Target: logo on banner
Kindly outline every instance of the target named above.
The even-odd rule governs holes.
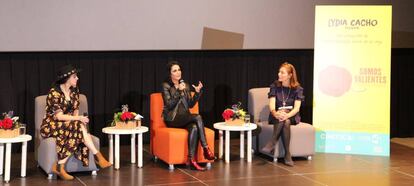
[[[374,27],[378,25],[378,20],[374,19],[354,19],[350,20],[344,19],[329,19],[328,22],[328,27],[344,27],[347,29],[358,29],[361,27]]]
[[[371,68],[360,68],[359,72],[358,74],[354,76],[355,81],[353,82],[358,83],[365,84],[380,85],[380,84],[384,85],[387,83],[387,79],[385,75],[382,74],[382,69],[379,67],[374,68],[370,67]]]

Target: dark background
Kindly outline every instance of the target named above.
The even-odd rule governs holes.
[[[161,83],[166,76],[166,63],[170,60],[177,60],[182,64],[183,76],[187,82],[195,84],[200,80],[204,85],[204,93],[200,101],[200,112],[204,119],[207,127],[212,128],[214,122],[222,121],[221,112],[230,105],[238,101],[242,101],[243,107],[247,109],[247,95],[250,88],[269,86],[276,78],[279,65],[284,61],[288,61],[296,67],[299,80],[304,88],[305,100],[301,109],[302,121],[312,124],[313,70],[313,50],[309,49],[295,50],[272,50],[184,51],[134,51],[116,52],[112,51],[94,52],[34,52],[0,53],[0,112],[13,110],[28,127],[27,132],[34,137],[34,97],[47,93],[56,77],[56,71],[59,67],[70,63],[84,70],[79,75],[80,91],[88,97],[89,113],[91,121],[90,132],[101,139],[101,145],[106,146],[108,142],[107,137],[100,131],[112,118],[115,110],[120,108],[121,104],[128,104],[131,110],[144,115],[144,125],[149,126],[149,94],[160,91]],[[414,102],[414,90],[412,84],[414,77],[414,49],[392,49],[391,70],[391,119],[390,124],[392,137],[414,137],[414,110],[411,106]],[[149,143],[149,133],[144,136],[144,142]],[[33,150],[33,139],[29,144],[29,150]],[[129,143],[128,139],[120,142]],[[336,109],[334,104],[331,109]]]

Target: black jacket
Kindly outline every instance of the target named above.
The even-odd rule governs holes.
[[[186,83],[186,87],[187,88],[182,91],[181,91],[177,89],[169,83],[165,82],[162,85],[163,90],[162,91],[162,95],[164,104],[163,111],[163,117],[165,121],[173,121],[177,113],[178,106],[180,102],[183,102],[186,109],[192,108],[197,102],[199,99],[201,95],[201,90],[200,93],[195,92],[194,96],[191,96],[190,88],[189,84]],[[184,101],[186,101],[186,105]]]

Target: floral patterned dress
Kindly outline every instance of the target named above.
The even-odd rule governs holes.
[[[63,114],[72,115],[74,114],[74,111],[79,109],[79,88],[71,88],[70,96],[70,100],[66,100],[64,94],[58,85],[57,87],[51,88],[47,96],[46,103],[46,114],[43,120],[40,131],[42,137],[47,138],[51,137],[56,138],[56,149],[58,160],[62,160],[71,155],[73,155],[83,163],[83,166],[89,166],[89,150],[84,144],[84,137],[81,128],[81,121],[61,121],[56,118],[56,114],[63,111]]]

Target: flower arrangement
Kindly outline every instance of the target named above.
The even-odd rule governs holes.
[[[3,113],[0,118],[0,138],[11,138],[15,137],[19,135],[19,129],[20,123],[18,122],[19,118],[20,117],[14,116],[13,115],[13,111],[9,111],[8,113]]]
[[[120,128],[127,129],[136,128],[136,127],[141,125],[141,119],[144,118],[140,115],[134,112],[129,112],[128,109],[128,105],[122,105],[122,112],[115,113],[114,116],[113,121],[111,124],[111,126],[115,126],[115,128]]]
[[[241,107],[241,102],[238,102],[238,104],[234,104],[231,108],[228,108],[223,111],[222,116],[226,123],[226,124],[233,125],[240,125],[244,123],[244,118],[246,114],[246,113]]]
[[[11,130],[19,127],[19,123],[18,121],[19,117],[15,116],[13,118],[13,111],[9,111],[8,113],[3,113],[0,120],[0,129],[9,129]]]

